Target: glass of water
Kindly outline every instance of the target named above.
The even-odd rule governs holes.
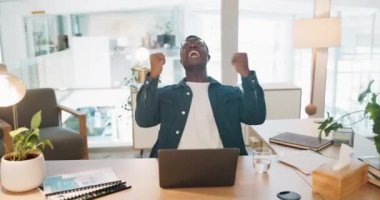
[[[257,147],[259,148],[254,148],[252,154],[253,161],[253,165],[255,169],[258,173],[264,173],[268,171],[270,167],[271,161],[271,154],[272,154],[270,149],[266,147]]]

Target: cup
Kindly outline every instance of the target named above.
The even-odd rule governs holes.
[[[255,169],[258,173],[264,173],[268,171],[270,167],[271,161],[271,153],[272,155],[271,149],[270,149],[266,147],[257,147],[259,148],[254,148],[252,153],[253,165]]]
[[[352,147],[353,147],[354,143],[354,134],[355,134],[352,128],[338,128],[337,130],[333,132],[333,144],[337,145],[346,144]]]

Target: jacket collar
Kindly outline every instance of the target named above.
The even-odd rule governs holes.
[[[175,88],[182,87],[188,87],[186,84],[187,81],[186,78],[183,78],[176,86],[175,84]],[[213,84],[220,85],[220,83],[216,80],[211,77],[208,77],[208,79],[210,83],[210,85],[215,85]]]

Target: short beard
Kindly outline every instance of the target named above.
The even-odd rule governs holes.
[[[205,71],[206,69],[206,64],[204,63],[199,63],[197,64],[189,64],[185,66],[184,67],[186,71],[191,72],[196,72]]]

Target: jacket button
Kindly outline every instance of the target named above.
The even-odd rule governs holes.
[[[252,80],[252,83],[255,83],[255,80]]]
[[[177,135],[180,133],[178,129],[176,132]]]
[[[184,111],[181,112],[183,116],[184,115],[187,113]]]
[[[188,92],[185,94],[190,95],[190,92]]]

